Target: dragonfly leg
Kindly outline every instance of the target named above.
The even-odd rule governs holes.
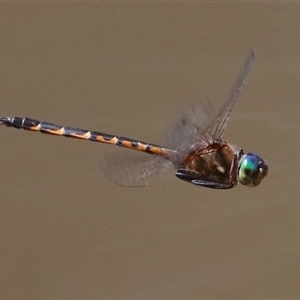
[[[178,178],[191,183],[195,185],[201,186],[214,189],[229,189],[235,186],[236,184],[236,182],[232,183],[223,183],[205,180],[200,178],[198,174],[189,170],[185,169],[179,169],[175,174]]]

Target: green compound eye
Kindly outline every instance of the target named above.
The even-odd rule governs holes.
[[[238,171],[238,178],[241,184],[251,187],[254,187],[258,185],[261,181],[267,174],[268,172],[268,168],[266,164],[264,162],[257,154],[250,152],[249,153],[243,156],[240,161]]]

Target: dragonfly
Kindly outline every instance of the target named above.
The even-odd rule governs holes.
[[[73,127],[64,126],[25,117],[0,117],[0,125],[59,136],[68,137],[119,146],[152,155],[137,162],[128,155],[118,158],[114,157],[109,160],[103,160],[102,166],[104,174],[113,181],[123,186],[142,186],[146,184],[149,177],[155,173],[166,170],[171,166],[175,167],[176,171],[175,175],[180,179],[195,185],[215,189],[230,189],[236,186],[238,182],[249,187],[256,187],[268,173],[268,166],[260,156],[254,152],[244,153],[243,149],[229,143],[222,138],[232,111],[243,89],[256,57],[256,51],[252,50],[248,56],[242,69],[238,76],[226,102],[220,110],[214,109],[210,102],[195,105],[189,108],[184,116],[175,123],[166,138],[165,146],[158,145],[120,136]]]

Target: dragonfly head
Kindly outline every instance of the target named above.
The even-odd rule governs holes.
[[[255,186],[259,185],[263,178],[267,175],[268,171],[268,167],[263,160],[256,153],[250,152],[244,155],[243,155],[239,163],[238,172],[238,178],[241,184],[251,187],[255,187]]]

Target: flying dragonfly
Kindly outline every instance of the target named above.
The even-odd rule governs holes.
[[[235,146],[222,139],[222,137],[235,104],[244,86],[254,62],[257,53],[252,50],[246,61],[226,102],[220,111],[215,111],[209,103],[197,105],[190,108],[184,117],[174,124],[166,140],[165,146],[161,146],[111,134],[77,128],[58,125],[25,117],[0,117],[0,125],[53,135],[69,137],[114,145],[146,153],[152,155],[140,161],[131,160],[128,156],[119,159],[104,160],[102,164],[104,174],[110,179],[121,185],[128,186],[142,186],[146,184],[149,176],[160,171],[165,170],[173,165],[177,170],[175,174],[178,178],[195,185],[216,189],[229,189],[235,187],[239,181],[243,186],[256,187],[268,173],[268,167],[262,158],[252,151],[244,155],[243,149]]]

